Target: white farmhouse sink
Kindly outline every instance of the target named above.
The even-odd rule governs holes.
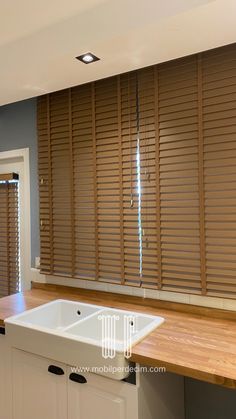
[[[85,304],[83,303],[64,300],[55,300],[55,301],[48,303],[31,310],[29,310],[19,315],[10,318],[16,323],[20,325],[29,327],[40,330],[44,330],[48,329],[53,330],[63,330],[67,327],[74,323],[78,322],[78,320],[81,320],[100,310],[101,308],[94,305]]]
[[[118,380],[125,378],[129,374],[128,367],[129,363],[128,359],[131,354],[132,346],[142,339],[148,334],[163,323],[163,318],[144,314],[99,306],[64,300],[56,300],[5,320],[6,328],[6,336],[11,346],[23,350],[74,366],[88,370]]]
[[[123,310],[113,309],[108,308],[97,312],[95,315],[91,316],[84,321],[78,322],[74,325],[66,329],[66,333],[72,337],[96,346],[101,347],[106,342],[108,347],[114,346],[115,351],[119,352],[128,350],[130,345],[132,346],[139,341],[163,322],[165,320],[161,318]],[[113,326],[113,332],[108,330]]]

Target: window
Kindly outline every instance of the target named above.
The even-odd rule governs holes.
[[[19,193],[18,184],[18,175],[12,173],[7,174],[0,174],[0,229],[1,233],[0,252],[0,297],[6,296],[19,291],[20,286],[19,245],[19,202],[18,197]]]
[[[41,269],[43,273],[176,291],[207,295],[236,297],[236,148],[235,144],[236,126],[236,44],[228,46],[133,72],[43,96],[38,99],[38,120],[41,238]]]

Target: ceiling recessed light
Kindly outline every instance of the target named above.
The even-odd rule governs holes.
[[[96,61],[100,60],[101,59],[97,57],[93,54],[89,52],[84,54],[83,54],[75,58],[82,62],[86,64],[89,64]]]

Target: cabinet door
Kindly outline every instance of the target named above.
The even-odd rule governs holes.
[[[90,374],[88,373],[81,375],[86,379],[86,383],[75,382],[71,380],[71,368],[68,367],[68,419],[138,419],[138,398],[136,386],[120,381],[111,380],[95,374]],[[79,382],[79,377],[77,377]]]
[[[13,356],[12,374],[13,378],[13,419],[67,419],[67,394],[66,367],[62,364],[21,351],[13,349]],[[59,367],[64,371],[64,375],[58,375],[48,372],[48,367],[52,365]],[[61,370],[56,370],[57,373],[62,372]]]

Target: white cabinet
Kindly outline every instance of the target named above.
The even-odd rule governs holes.
[[[123,382],[115,381],[93,374],[79,374],[73,373],[71,367],[66,365],[19,350],[13,349],[12,365],[13,405],[13,419],[95,419],[138,419],[138,404],[136,387],[132,385]],[[83,378],[84,383],[78,382],[79,378]]]
[[[68,366],[68,419],[138,419],[138,394],[136,386],[120,381],[116,381],[93,374],[86,373],[82,376],[87,382],[83,384],[71,380],[70,376],[73,380],[73,374]]]
[[[53,361],[43,358],[21,351],[13,349],[12,367],[13,403],[13,419],[67,419],[67,380],[64,368],[66,367],[57,362],[55,365],[63,370],[65,375],[58,375],[48,372],[48,366],[54,365]]]
[[[71,368],[67,366],[68,388],[68,419],[168,419],[184,419],[185,415],[184,402],[184,382],[183,377],[174,374],[149,372],[137,372],[136,377],[136,384],[130,384],[126,382],[113,380],[94,374],[83,374],[81,378],[86,379],[85,383],[71,381]]]
[[[12,349],[12,360],[13,416],[1,416],[1,419],[108,419],[184,419],[184,392],[183,377],[171,374],[145,373],[139,371],[136,375],[136,385],[122,381],[117,381],[94,374],[81,372],[63,364],[16,349]]]

